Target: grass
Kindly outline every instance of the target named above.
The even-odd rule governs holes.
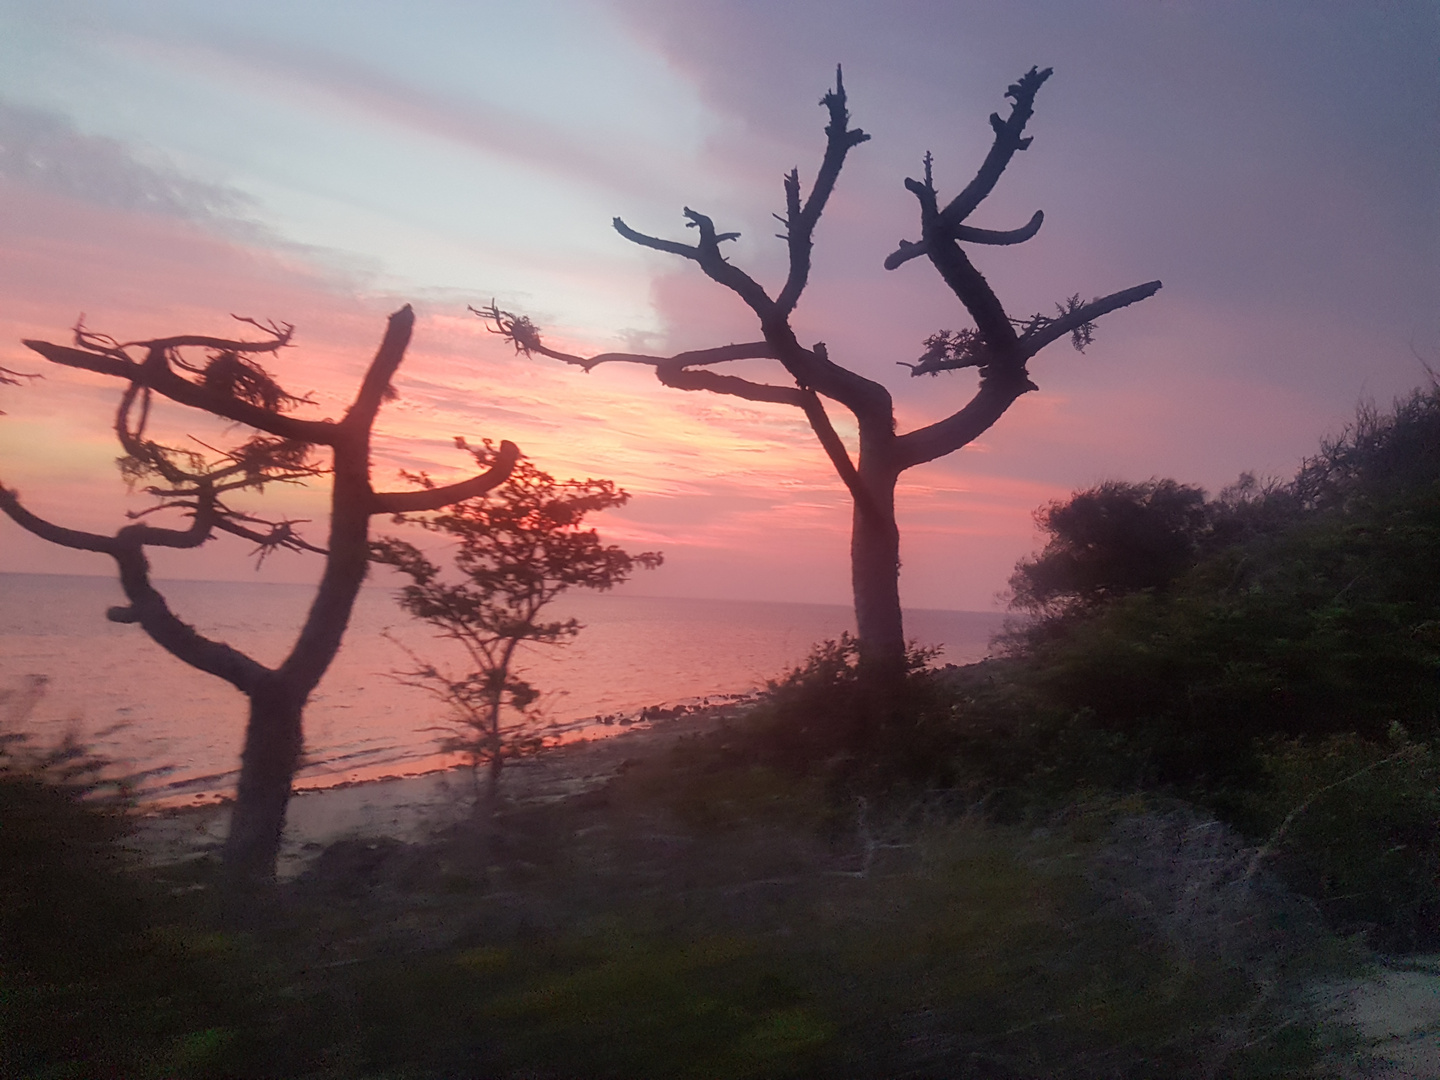
[[[1290,990],[1340,954],[1313,925],[1291,923],[1267,894],[1232,903],[1233,875],[1209,873],[1220,849],[1175,840],[1201,824],[1150,803],[1109,799],[1072,807],[1043,827],[993,824],[942,793],[838,798],[832,786],[765,765],[743,749],[745,729],[731,728],[639,762],[602,789],[553,804],[508,809],[483,845],[469,824],[419,846],[376,837],[333,844],[242,933],[225,922],[211,901],[216,868],[204,860],[144,872],[113,857],[114,833],[81,844],[101,811],[76,796],[48,806],[26,873],[74,896],[65,926],[89,926],[90,936],[30,918],[8,924],[6,946],[25,944],[0,977],[0,1075],[47,1077],[895,1077],[1301,1076],[1321,1059],[1317,1030],[1298,1012]],[[1171,876],[1129,880],[1117,867],[1163,864],[1173,850],[1184,856]],[[1176,912],[1190,885],[1206,900],[1204,918]]]

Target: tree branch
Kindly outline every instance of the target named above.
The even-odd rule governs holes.
[[[206,638],[173,614],[162,595],[154,588],[149,579],[149,565],[140,542],[118,543],[111,553],[118,565],[121,584],[130,602],[129,606],[110,608],[106,616],[113,622],[138,623],[154,641],[180,660],[200,670],[223,679],[245,693],[251,692],[269,670],[243,653],[227,644]]]
[[[700,252],[698,247],[643,234],[629,227],[619,216],[612,218],[612,225],[622,237],[638,245],[683,257],[698,262],[700,258]],[[739,234],[731,234],[731,238],[735,238]],[[686,216],[691,211],[685,208]]]
[[[691,246],[652,237],[629,228],[619,217],[613,219],[613,225],[622,236],[640,245],[682,256],[697,262],[710,278],[735,292],[763,321],[775,314],[775,305],[761,286],[746,273],[725,260],[719,249],[719,243],[737,238],[740,234],[736,232],[717,234],[712,219],[686,206],[683,211],[688,227],[699,229],[700,241],[696,246]]]
[[[827,141],[822,162],[809,196],[801,208],[799,201],[799,171],[791,171],[785,182],[787,200],[786,237],[789,253],[789,272],[786,283],[775,302],[775,313],[785,318],[793,311],[807,282],[810,271],[814,229],[833,190],[849,149],[869,139],[869,135],[861,130],[848,128],[849,117],[841,67],[837,65],[835,90],[826,93],[820,104],[828,109],[830,121],[825,130]]]
[[[196,527],[184,532],[131,524],[112,537],[56,526],[23,508],[15,491],[0,486],[0,509],[21,527],[44,540],[66,547],[111,555],[119,567],[121,583],[131,604],[110,609],[106,615],[112,622],[139,623],[152,639],[185,663],[225,679],[245,692],[267,669],[230,646],[209,640],[173,615],[163,597],[149,582],[149,567],[142,548],[148,544],[172,547],[193,547],[203,542],[210,529],[197,518]]]
[[[955,413],[935,423],[897,437],[895,441],[895,460],[900,471],[948,455],[976,439],[998,420],[1017,398],[1035,387],[1032,383],[1016,384],[985,379],[969,403]]]
[[[1030,333],[1024,334],[1020,339],[1021,348],[1026,358],[1032,357],[1050,343],[1104,315],[1152,296],[1161,289],[1162,283],[1156,280],[1097,299],[1070,311],[1053,320],[1049,320]]]
[[[811,426],[837,473],[862,512],[878,521],[884,522],[884,516],[861,479],[843,442],[834,428],[817,394],[812,391],[802,391],[802,405]]]
[[[943,210],[939,210],[930,155],[926,153],[924,182],[907,178],[905,185],[920,201],[922,238],[918,245],[903,241],[884,263],[891,270],[923,252],[967,309],[993,353],[995,372],[1018,384],[1024,379],[1024,358],[1017,349],[1018,338],[1003,306],[984,278],[959,247],[959,240],[991,244],[1019,243],[1035,234],[1044,218],[1038,212],[1024,228],[1006,233],[966,228],[961,222],[989,195],[1015,153],[1027,148],[1032,140],[1021,136],[1033,110],[1034,95],[1052,72],[1034,68],[1007,89],[1006,95],[1015,102],[1007,119],[991,114],[990,122],[995,134],[990,151],[973,179]]]
[[[947,285],[966,308],[993,355],[992,364],[1009,369],[1008,374],[1017,379],[1022,378],[1024,357],[1017,351],[1018,336],[1003,305],[982,274],[973,265],[955,240],[937,238],[926,240],[928,257]]]
[[[954,240],[996,246],[1006,246],[1022,243],[1036,235],[1044,219],[1043,211],[1036,211],[1028,223],[1019,229],[1004,231],[987,230],[959,224],[953,231]],[[915,243],[901,239],[896,250],[886,258],[883,265],[888,270],[893,270],[912,259],[928,253],[928,245],[923,241]]]
[[[403,360],[409,343],[414,324],[414,314],[411,305],[407,304],[389,317],[385,334],[375,356],[367,370],[354,402],[341,423],[350,429],[368,431],[391,385],[392,378]]]
[[[292,527],[303,522],[296,521],[267,522],[252,518],[233,515],[221,518],[215,522],[215,529],[254,542],[257,546],[252,554],[260,556],[258,560],[261,564],[271,551],[281,548],[294,551],[306,551],[324,556],[329,551],[305,541]],[[268,526],[268,532],[261,532],[250,528],[241,522],[249,522]]]
[[[796,387],[774,386],[705,370],[691,370],[677,364],[666,364],[656,368],[657,379],[663,384],[676,389],[691,391],[702,390],[741,398],[749,401],[783,404],[803,408],[806,392]]]
[[[193,519],[190,528],[183,530],[171,529],[142,524],[136,524],[124,527],[116,535],[117,542],[137,544],[135,545],[187,549],[198,547],[210,539],[218,522],[218,515],[212,499],[202,499],[200,504],[192,509]]]
[[[587,372],[600,364],[613,362],[632,363],[657,367],[669,364],[678,364],[683,367],[709,365],[744,359],[776,359],[774,352],[766,341],[734,344],[684,352],[667,357],[630,353],[613,352],[584,357],[554,349],[544,344],[540,330],[528,317],[500,309],[493,303],[485,308],[467,307],[470,311],[483,320],[488,331],[502,336],[513,344],[517,352],[527,355],[539,354],[578,367]]]
[[[17,491],[0,486],[0,509],[18,525],[34,535],[49,542],[72,549],[91,551],[113,555],[116,542],[115,538],[66,528],[51,523],[30,512],[21,505]]]
[[[469,309],[487,322],[487,328],[511,341],[519,351],[527,355],[538,354],[579,367],[588,372],[601,363],[614,362],[636,363],[653,367],[660,383],[682,390],[705,390],[755,401],[786,404],[804,408],[799,388],[758,383],[738,377],[689,369],[745,359],[777,359],[775,351],[767,342],[741,343],[684,352],[668,357],[623,353],[607,353],[587,358],[553,349],[544,344],[539,329],[527,317],[501,310],[492,304],[488,309]]]
[[[990,115],[990,123],[995,134],[992,146],[975,177],[940,213],[938,224],[947,229],[960,225],[991,192],[1016,152],[1027,149],[1032,140],[1021,136],[1033,112],[1033,104],[1036,93],[1054,70],[1048,67],[1042,71],[1033,68],[1007,89],[1005,96],[1014,102],[1009,117],[1003,120],[995,112]]]
[[[450,505],[485,493],[506,482],[519,458],[518,446],[505,439],[501,444],[495,463],[490,469],[465,481],[441,487],[427,488],[409,492],[377,493],[373,495],[374,513],[399,513],[438,510]]]
[[[54,363],[143,384],[173,401],[220,416],[281,437],[311,444],[333,445],[336,435],[336,425],[328,421],[305,420],[279,414],[213,390],[182,377],[166,366],[137,363],[123,356],[95,353],[35,340],[24,340],[24,345]]]

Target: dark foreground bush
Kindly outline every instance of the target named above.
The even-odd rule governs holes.
[[[5,964],[0,973],[0,1077],[433,1078],[967,1077],[1020,1080],[1300,1076],[1321,1058],[1322,1040],[1299,995],[1307,977],[1335,962],[1336,950],[1229,830],[1194,811],[1138,798],[1039,803],[1000,826],[942,782],[962,774],[953,749],[964,705],[983,699],[985,682],[951,672],[910,672],[919,722],[893,728],[862,769],[859,745],[838,743],[826,721],[855,708],[854,648],[839,641],[777,686],[761,714],[639,759],[602,789],[550,804],[503,808],[480,844],[470,826],[418,845],[375,837],[332,846],[242,934],[227,931],[204,902],[216,880],[205,863],[135,872],[124,847],[127,820],[29,767],[0,775],[0,797],[21,827],[4,832]],[[51,896],[63,919],[40,909]]]
[[[261,978],[261,966],[242,941],[220,932],[197,909],[184,907],[171,893],[186,883],[144,867],[129,844],[132,823],[123,785],[106,779],[105,764],[74,740],[41,750],[12,730],[0,734],[0,1078],[155,1078],[285,1074],[284,1039],[275,1038],[278,1015]],[[280,1071],[267,1072],[256,1063],[269,1061]]]
[[[1104,484],[1042,510],[1036,519],[1051,538],[1042,553],[1016,567],[1016,604],[1037,617],[1007,638],[1008,656],[981,678],[960,679],[956,719],[971,783],[992,788],[994,806],[1033,806],[1094,790],[1171,793],[1213,810],[1257,845],[1270,843],[1274,865],[1342,931],[1362,930],[1379,947],[1440,947],[1436,774],[1428,749],[1440,736],[1440,492],[1440,384],[1431,384],[1383,412],[1366,406],[1340,436],[1326,441],[1289,483],[1243,481],[1214,500],[1171,481]],[[1397,723],[1410,733],[1397,744],[1390,733]]]
[[[861,676],[858,641],[848,634],[816,646],[807,660],[779,679],[771,681],[759,704],[750,713],[731,744],[734,753],[794,776],[822,777],[839,795],[890,788],[947,787],[953,784],[956,745],[952,694],[929,665],[939,652],[911,645],[907,653],[904,681],[879,701]]]

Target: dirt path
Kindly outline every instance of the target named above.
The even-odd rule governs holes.
[[[1324,1016],[1332,1022],[1353,1027],[1358,1040],[1356,1048],[1336,1063],[1344,1077],[1362,1080],[1440,1080],[1440,955],[1378,958],[1378,968],[1371,976],[1326,983],[1316,988],[1316,1000]]]

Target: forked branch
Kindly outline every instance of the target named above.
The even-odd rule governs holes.
[[[799,199],[799,170],[792,170],[785,182],[787,209],[785,222],[789,259],[789,271],[786,283],[776,301],[776,314],[786,318],[795,308],[808,280],[815,227],[834,188],[849,150],[871,138],[863,130],[849,128],[849,116],[841,66],[837,66],[835,88],[825,94],[820,103],[829,113],[829,122],[825,130],[826,147],[816,179],[802,208]]]
[[[336,425],[327,421],[303,420],[283,414],[284,410],[304,400],[284,392],[259,365],[248,359],[252,354],[272,353],[288,344],[292,330],[286,325],[276,327],[269,341],[249,342],[190,335],[125,343],[88,331],[81,325],[76,327],[74,347],[33,340],[22,343],[53,363],[118,378],[180,403],[297,442],[333,445]],[[187,360],[179,350],[192,347],[211,351],[204,364]],[[131,356],[129,350],[144,348],[143,361]]]
[[[698,263],[707,276],[735,292],[762,320],[771,317],[776,311],[775,303],[753,278],[726,260],[719,250],[719,243],[739,238],[739,232],[717,233],[713,222],[709,217],[686,206],[683,211],[688,227],[699,230],[699,242],[693,246],[648,235],[632,229],[619,217],[613,218],[613,226],[625,239],[642,246],[687,258]]]
[[[113,622],[140,623],[149,635],[176,657],[197,668],[225,679],[243,691],[253,686],[266,669],[230,646],[208,639],[177,618],[149,581],[149,565],[144,553],[145,546],[196,547],[208,538],[213,521],[205,521],[199,513],[189,531],[162,529],[140,523],[127,526],[111,537],[62,527],[36,515],[22,505],[16,491],[0,486],[0,509],[18,525],[39,538],[64,547],[106,554],[115,559],[130,605],[110,608],[106,615]]]
[[[990,116],[994,136],[990,151],[971,182],[941,210],[934,181],[932,156],[925,155],[923,180],[907,179],[905,185],[919,201],[922,239],[916,243],[902,239],[883,264],[890,270],[925,255],[973,318],[976,330],[940,331],[925,340],[926,350],[915,364],[905,364],[914,376],[970,367],[980,370],[982,394],[952,417],[910,435],[901,459],[911,464],[953,451],[985,429],[1016,397],[1035,388],[1026,371],[1026,363],[1046,346],[1069,333],[1079,350],[1090,344],[1094,319],[1151,296],[1162,286],[1157,280],[1081,304],[1077,296],[1059,308],[1058,316],[1035,315],[1025,320],[1013,319],[979,270],[972,265],[960,244],[1011,245],[1033,238],[1043,222],[1043,212],[1037,211],[1023,228],[1006,231],[978,229],[962,223],[991,192],[1015,153],[1027,149],[1032,140],[1024,134],[1038,90],[1052,72],[1033,68],[1006,91],[1013,104],[1008,117]]]
[[[1044,219],[1043,211],[1037,210],[1028,223],[1019,229],[1004,231],[981,229],[961,224],[953,229],[953,236],[955,240],[993,246],[1007,246],[1022,243],[1036,235]],[[897,250],[883,260],[885,269],[893,270],[914,258],[928,254],[929,248],[925,241],[912,242],[903,239],[898,242]]]
[[[668,358],[625,353],[607,353],[587,358],[546,347],[540,331],[528,317],[503,310],[492,303],[488,308],[469,308],[486,323],[487,329],[508,339],[520,354],[545,356],[579,367],[587,373],[600,363],[615,362],[637,363],[653,367],[659,382],[678,390],[714,392],[751,401],[790,405],[802,409],[837,472],[855,497],[868,505],[872,502],[860,483],[855,467],[815,391],[807,387],[770,385],[705,369],[709,366],[735,360],[752,359],[776,359],[775,352],[767,342],[742,343],[680,353]],[[823,345],[817,345],[814,351],[819,362],[829,364]]]

